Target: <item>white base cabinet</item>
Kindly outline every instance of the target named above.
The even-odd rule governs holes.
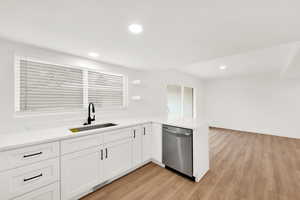
[[[0,168],[0,200],[69,200],[78,199],[84,195],[92,191],[94,187],[122,176],[129,172],[154,159],[157,163],[161,162],[161,139],[161,124],[153,124],[150,123],[137,126],[120,129],[114,131],[66,139],[56,142],[22,148],[5,152],[0,152],[0,158],[3,158]]]
[[[100,138],[93,136],[97,141],[104,141],[97,144],[90,141],[92,140],[85,140],[84,137],[93,138],[90,136],[83,136],[81,139],[77,138],[73,141],[81,141],[80,144],[81,150],[75,149],[78,151],[66,154],[61,157],[61,199],[66,200],[75,199],[92,190],[96,186],[113,179],[129,171],[136,166],[140,165],[144,159],[150,159],[151,151],[145,151],[145,158],[143,158],[143,146],[142,139],[147,147],[150,146],[151,141],[146,142],[147,139],[151,140],[149,131],[149,135],[147,134],[142,134],[143,127],[139,126],[128,129],[128,128],[102,134]],[[65,140],[62,144],[62,149],[68,149],[71,142]],[[147,125],[147,133],[150,129],[150,125]],[[91,145],[98,145],[95,147],[91,147]],[[73,150],[76,147],[72,147]]]
[[[61,196],[63,200],[73,199],[88,191],[93,187],[100,183],[103,179],[103,169],[102,171],[103,166],[101,162],[101,150],[100,145],[99,147],[89,148],[89,149],[62,156],[61,161]]]
[[[159,164],[162,164],[162,124],[158,123],[153,123],[152,126],[152,138],[151,142],[153,147],[155,147],[156,148],[152,148],[151,151],[152,156],[151,156],[154,161]]]
[[[151,124],[146,124],[141,127],[142,135],[141,133],[142,142],[142,146],[142,162],[145,162],[151,159],[152,145],[151,141],[152,137],[152,128]]]
[[[142,140],[141,127],[137,126],[139,127],[134,127],[132,131],[133,132],[132,145],[133,165],[134,166],[135,166],[139,165],[142,161]]]

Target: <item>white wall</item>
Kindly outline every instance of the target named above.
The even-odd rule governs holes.
[[[245,77],[229,79],[207,81],[205,84],[205,105],[207,117],[209,121],[210,126],[247,131],[297,138],[300,138],[300,127],[299,123],[300,117],[300,80],[282,80],[276,75],[267,74],[267,75],[260,77]]]
[[[198,108],[202,108],[202,90],[201,82],[197,79],[188,75],[173,71],[152,72],[131,69],[119,66],[102,63],[67,54],[9,41],[0,39],[0,89],[1,93],[0,100],[0,115],[1,129],[0,133],[4,133],[19,130],[47,127],[52,127],[56,125],[72,123],[75,121],[80,125],[87,115],[85,111],[84,112],[49,115],[17,117],[14,112],[14,59],[15,55],[25,56],[50,62],[72,66],[79,66],[100,69],[104,71],[124,74],[128,76],[129,82],[128,90],[129,90],[129,105],[126,109],[107,112],[96,111],[96,115],[97,119],[107,120],[128,117],[138,117],[152,115],[166,115],[166,95],[165,88],[167,84],[181,84],[193,87],[199,88]],[[130,97],[137,95],[142,97],[142,101],[131,101]],[[142,84],[138,86],[129,83],[136,79],[142,80]]]

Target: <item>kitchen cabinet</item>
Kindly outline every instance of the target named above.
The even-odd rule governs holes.
[[[103,173],[103,166],[101,158],[101,146],[95,147],[62,156],[61,161],[61,196],[63,200],[67,200],[79,196],[84,193],[88,191],[93,187],[100,183],[104,180]]]
[[[63,200],[71,199],[79,197],[98,185],[119,175],[131,169],[133,165],[133,147],[134,143],[133,134],[133,128],[129,128],[105,133],[104,135],[99,134],[103,139],[99,138],[97,134],[63,141],[62,146],[67,146],[62,149],[70,149],[70,145],[79,141],[81,141],[80,147],[82,147],[80,151],[75,152],[63,155],[61,159],[61,194]],[[136,130],[136,137],[137,139],[139,130]],[[93,143],[91,139],[93,139],[99,144]],[[72,147],[73,150],[76,147]],[[82,149],[87,147],[87,149]],[[89,147],[94,146],[96,147]]]
[[[162,165],[162,124],[158,123],[153,123],[152,126],[152,136],[151,145],[156,148],[153,148],[151,149],[152,159],[158,164]]]
[[[152,161],[162,166],[162,125],[159,123],[149,123],[136,125],[108,131],[67,138],[49,143],[27,146],[16,149],[0,152],[0,158],[3,158],[2,166],[0,166],[0,184],[1,198],[35,200],[35,199],[56,200],[65,200],[78,199],[89,192],[93,191],[93,188],[124,175],[149,162]],[[15,184],[8,188],[8,179],[12,179]],[[18,184],[22,182],[23,180],[24,184]]]
[[[115,177],[120,174],[124,173],[132,167],[132,141],[129,137],[129,139],[125,139],[120,141],[112,142],[108,144],[105,145],[103,151],[103,168],[104,180],[108,180]]]
[[[151,124],[146,124],[141,127],[143,129],[141,130],[142,132],[141,136],[142,140],[142,162],[145,162],[151,159],[151,143],[152,133]]]
[[[133,159],[132,157],[133,162],[133,166],[135,166],[139,165],[142,161],[142,133],[141,128],[139,125],[138,127],[134,127],[132,130],[133,134],[132,141],[132,153]]]
[[[0,199],[29,200],[65,200],[78,199],[84,195],[92,191],[94,187],[107,183],[114,179],[118,178],[151,161],[161,166],[165,166],[162,163],[162,124],[154,122],[148,122],[126,126],[122,128],[108,129],[104,131],[98,131],[74,134],[70,134],[70,136],[61,138],[47,142],[42,139],[40,143],[23,145],[18,148],[8,148],[0,151]],[[198,182],[209,168],[208,155],[208,128],[205,123],[204,125],[194,130],[198,134],[193,134],[193,174]]]

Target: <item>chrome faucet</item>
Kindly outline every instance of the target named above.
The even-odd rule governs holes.
[[[88,115],[87,122],[83,124],[86,125],[90,125],[92,121],[95,121],[95,107],[93,103],[89,103],[88,110]],[[93,117],[91,117],[91,112],[93,115]],[[92,112],[91,110],[92,108]]]

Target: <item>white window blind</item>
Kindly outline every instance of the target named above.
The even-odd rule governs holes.
[[[18,59],[16,74],[16,112],[22,112],[70,110],[82,109],[87,106],[89,102],[93,102],[96,107],[105,108],[119,108],[125,106],[125,97],[126,91],[124,86],[125,82],[124,76],[120,75],[115,75],[93,71],[86,69],[75,68],[24,59]]]
[[[83,75],[82,70],[78,69],[55,65],[36,62],[25,60],[20,60],[20,70],[19,68],[20,76],[20,102],[19,111],[37,111],[59,109],[66,109],[83,108]]]
[[[118,107],[122,107],[124,104],[124,93],[123,76],[118,75],[114,75],[96,72],[90,71],[88,73],[88,102],[92,102],[96,105],[95,106],[103,108]]]

